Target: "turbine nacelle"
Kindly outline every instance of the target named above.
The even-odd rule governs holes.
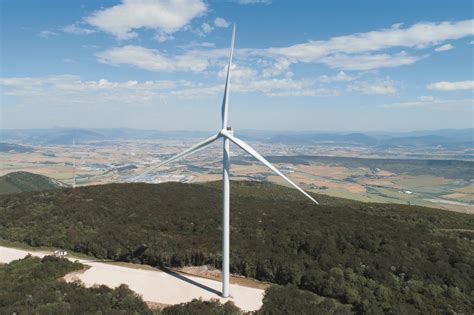
[[[230,136],[234,136],[234,133],[232,127],[231,127],[227,126],[229,127],[224,128],[219,132],[219,136],[221,137],[225,137],[228,138]]]

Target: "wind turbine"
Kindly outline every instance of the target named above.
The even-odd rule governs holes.
[[[76,169],[75,152],[75,138],[73,137],[73,168],[73,190],[75,190],[76,186]]]
[[[229,176],[230,160],[230,153],[229,144],[232,142],[261,162],[315,203],[319,203],[301,188],[283,174],[249,145],[238,138],[234,137],[232,128],[228,124],[228,102],[230,82],[230,77],[236,29],[234,24],[230,49],[224,93],[221,112],[222,118],[222,128],[218,133],[186,150],[159,164],[149,169],[140,175],[141,176],[169,163],[185,157],[204,148],[218,139],[223,138],[223,201],[222,224],[222,296],[229,297],[229,251],[230,197],[230,180]]]

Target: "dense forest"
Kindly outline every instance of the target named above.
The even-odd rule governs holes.
[[[152,313],[146,304],[132,291],[127,286],[122,285],[114,289],[102,286],[87,289],[78,283],[68,283],[56,280],[71,271],[82,269],[83,265],[51,256],[47,256],[41,259],[36,257],[26,256],[28,257],[4,265],[0,264],[0,314],[90,314],[94,313],[109,314],[148,314]]]
[[[279,307],[288,299],[312,300],[300,294],[313,292],[319,296],[334,299],[340,303],[349,304],[353,312],[369,314],[389,313],[398,314],[427,313],[468,313],[473,310],[474,290],[474,216],[421,207],[389,204],[370,204],[318,195],[321,206],[313,205],[291,189],[267,183],[232,182],[231,209],[231,272],[266,281],[289,286],[282,290],[268,290],[279,298],[266,297],[264,308]],[[98,257],[166,267],[209,264],[219,268],[221,263],[220,248],[220,183],[211,183],[207,185],[168,183],[159,185],[139,184],[117,184],[0,196],[0,237],[8,240],[25,242],[33,246],[50,246],[66,248]],[[315,300],[306,307],[313,309],[317,307],[330,310],[334,303]],[[293,291],[291,285],[310,292]]]
[[[162,310],[149,308],[142,299],[125,285],[112,289],[105,286],[86,288],[79,282],[67,283],[59,279],[69,272],[80,270],[87,267],[79,263],[51,256],[46,256],[41,259],[36,257],[28,256],[22,259],[4,265],[0,264],[0,314],[142,314],[185,315],[189,314],[200,315],[237,315],[246,314],[231,302],[223,304],[216,300],[208,301],[194,300],[190,302],[166,307]],[[293,286],[280,287],[275,286],[268,289],[265,294],[264,303],[260,311],[247,313],[248,314],[286,314],[298,312],[302,314],[311,314],[315,310],[323,310],[327,314],[351,314],[349,305],[343,305],[332,299],[323,298],[309,292],[300,290]]]

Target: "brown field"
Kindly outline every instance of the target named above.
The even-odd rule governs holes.
[[[286,175],[307,190],[332,196],[372,202],[391,202],[416,204],[463,212],[470,211],[470,205],[474,200],[474,182],[459,180],[427,175],[418,176],[393,173],[384,169],[374,170],[367,167],[345,167],[318,163],[306,164],[277,163],[276,167],[286,172]],[[196,142],[195,140],[183,141],[171,140],[124,141],[105,145],[87,144],[76,145],[74,149],[70,146],[53,145],[36,147],[33,153],[0,153],[2,164],[0,176],[15,171],[25,171],[47,176],[71,185],[73,173],[72,162],[75,155],[77,180],[77,185],[105,184],[115,182],[124,182],[134,175],[146,169],[150,164],[165,159],[171,154],[179,152]],[[208,150],[197,153],[160,170],[155,176],[162,176],[164,181],[171,180],[162,174],[179,175],[173,180],[181,180],[185,182],[204,182],[221,180],[220,168],[221,147],[212,145]],[[248,165],[231,164],[231,180],[250,180],[252,175],[266,175],[272,172],[259,162],[255,161]],[[314,146],[314,154],[362,157],[378,157],[372,152],[366,152],[357,148],[331,148]],[[103,170],[93,165],[113,163],[134,164],[139,169],[121,172]],[[286,147],[268,149],[264,144],[255,147],[263,155],[277,155],[278,150],[288,152]],[[288,186],[285,181],[276,176],[270,175],[267,179],[272,182]],[[305,146],[299,154],[303,155],[312,148]],[[233,156],[243,153],[237,150]],[[188,168],[189,164],[199,169]],[[208,174],[210,170],[219,173]],[[319,189],[322,185],[328,189]]]
[[[328,177],[342,180],[353,174],[347,167],[332,166],[318,165],[310,164],[312,165],[297,165],[296,171],[306,174],[324,177]]]
[[[469,185],[464,187],[455,189],[455,191],[468,194],[474,194],[474,183],[473,183]]]
[[[453,193],[451,194],[444,195],[441,197],[452,199],[463,199],[469,195],[462,193]]]

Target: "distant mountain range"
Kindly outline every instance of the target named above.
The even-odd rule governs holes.
[[[354,133],[312,131],[304,132],[244,130],[238,132],[240,138],[251,141],[263,141],[269,143],[296,144],[338,144],[364,146],[383,148],[404,147],[410,148],[417,147],[440,147],[449,149],[472,148],[474,139],[474,128],[467,129],[451,129],[403,132],[376,132]],[[65,145],[72,144],[73,138],[77,143],[94,141],[99,143],[109,141],[143,139],[174,139],[203,138],[208,136],[213,132],[207,131],[168,131],[133,129],[122,128],[100,129],[56,128],[49,129],[5,129],[0,131],[0,141],[35,145],[42,144],[50,144]],[[4,150],[0,144],[0,149]]]
[[[280,132],[244,131],[240,133],[241,137],[248,140],[259,140],[271,143],[298,144],[322,144],[326,143],[331,144],[360,145],[372,147],[386,148],[399,147],[433,147],[456,148],[472,148],[474,139],[474,128],[468,129],[456,129],[436,130],[390,133],[386,132],[349,133],[319,132]]]
[[[13,172],[0,177],[0,194],[5,194],[36,191],[57,189],[58,188],[67,187],[67,185],[61,182],[42,175],[26,172]]]

